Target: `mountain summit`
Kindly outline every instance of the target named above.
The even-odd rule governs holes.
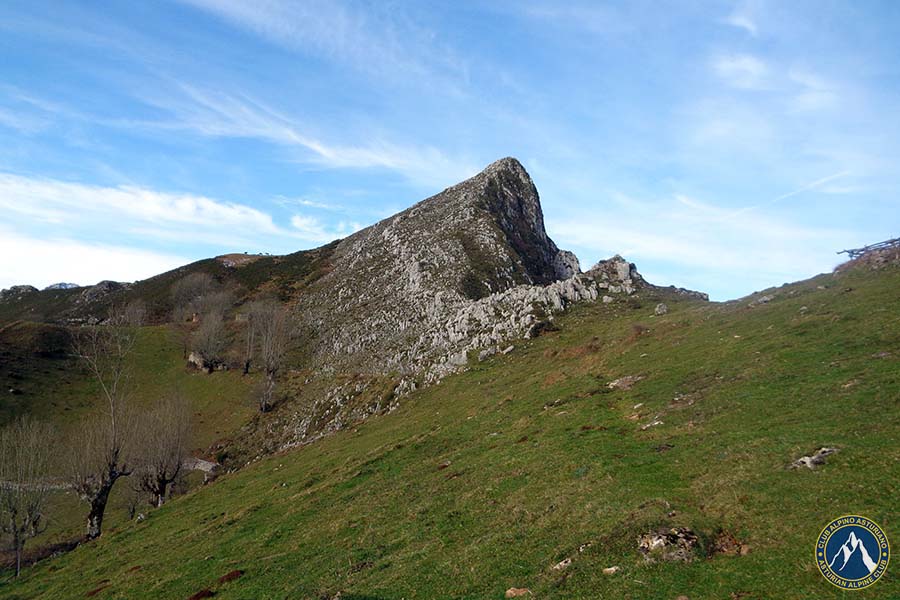
[[[327,365],[343,364],[377,372],[392,371],[411,374],[464,349],[457,342],[471,342],[471,332],[453,332],[458,313],[473,303],[495,297],[519,286],[546,286],[581,273],[575,255],[560,250],[546,234],[538,191],[522,165],[515,158],[504,158],[489,165],[483,172],[341,241],[331,257],[332,269],[300,297],[301,314],[309,317],[319,340],[314,352]]]
[[[302,408],[278,414],[286,420],[266,426],[284,431],[285,444],[301,442],[397,405],[397,399],[418,387],[435,383],[473,362],[499,352],[508,352],[520,341],[553,329],[554,316],[575,302],[613,302],[616,296],[629,296],[649,287],[632,264],[618,255],[582,273],[575,255],[559,249],[547,235],[537,187],[518,159],[507,157],[491,163],[480,173],[367,228],[317,249],[284,256],[228,255],[200,261],[144,281],[126,285],[106,282],[82,289],[14,290],[0,295],[0,318],[42,320],[71,325],[102,321],[111,305],[143,300],[153,323],[164,323],[172,319],[172,291],[187,277],[200,272],[233,293],[237,302],[228,308],[238,331],[246,300],[275,296],[292,308],[300,334],[289,365],[289,397],[303,397]]]

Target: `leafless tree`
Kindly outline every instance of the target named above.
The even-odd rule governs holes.
[[[139,448],[141,453],[138,482],[141,488],[151,495],[151,503],[158,508],[165,502],[170,485],[177,481],[182,472],[183,463],[188,456],[191,431],[191,414],[189,402],[177,393],[173,393],[163,398],[152,410],[145,414],[141,420]]]
[[[222,315],[213,313],[205,316],[193,337],[193,348],[201,357],[205,366],[211,371],[216,364],[220,362],[225,348],[225,329]]]
[[[110,492],[118,479],[131,473],[129,464],[133,433],[133,414],[129,405],[131,386],[131,358],[140,322],[135,320],[141,316],[140,311],[129,308],[118,309],[113,308],[108,319],[101,325],[82,328],[73,335],[73,349],[75,354],[85,365],[100,389],[101,401],[99,411],[82,424],[69,452],[70,476],[73,489],[90,505],[86,535],[90,540],[101,535],[103,517]]]
[[[16,559],[16,577],[20,574],[23,549],[26,541],[43,531],[45,506],[50,487],[47,479],[52,445],[52,431],[48,425],[26,418],[20,418],[0,432],[0,530],[11,537]]]
[[[210,293],[200,299],[197,306],[201,319],[207,315],[215,315],[224,316],[225,312],[234,304],[234,296],[230,290],[221,289]]]
[[[278,374],[283,364],[288,343],[293,331],[293,322],[287,308],[274,301],[266,301],[260,303],[255,313],[257,331],[260,347],[260,358],[265,377],[259,399],[260,412],[268,412],[271,408]]]
[[[187,354],[190,346],[191,336],[191,324],[202,311],[203,299],[214,292],[216,288],[216,282],[212,276],[207,273],[200,272],[190,274],[176,282],[172,285],[171,292],[173,307],[172,323],[178,333],[182,343],[183,358],[187,358]]]
[[[259,313],[263,310],[264,304],[255,301],[248,304],[244,307],[245,326],[244,331],[243,364],[243,375],[249,374],[252,362],[257,350],[257,341],[260,317]]]

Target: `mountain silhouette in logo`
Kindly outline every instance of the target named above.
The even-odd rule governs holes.
[[[870,575],[876,569],[877,565],[872,559],[869,553],[861,540],[851,531],[847,539],[838,549],[835,553],[829,565],[833,570],[835,563],[839,557],[842,557],[842,563],[836,572],[841,572],[854,556],[862,562]]]

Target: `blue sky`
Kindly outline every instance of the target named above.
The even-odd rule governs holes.
[[[0,8],[0,286],[137,279],[204,257],[235,251],[284,253],[320,245],[390,215],[476,172],[497,158],[514,155],[525,164],[541,192],[548,232],[561,247],[575,251],[584,267],[618,252],[631,259],[651,282],[692,287],[722,300],[829,270],[839,261],[834,251],[900,235],[900,3],[812,1],[675,2],[315,2],[212,0],[101,3],[6,0]]]

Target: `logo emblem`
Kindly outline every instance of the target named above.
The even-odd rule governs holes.
[[[834,520],[823,529],[816,544],[816,563],[823,576],[832,584],[842,589],[853,590],[860,589],[870,586],[883,576],[889,563],[890,555],[889,543],[883,529],[868,518],[856,515],[847,515]]]

